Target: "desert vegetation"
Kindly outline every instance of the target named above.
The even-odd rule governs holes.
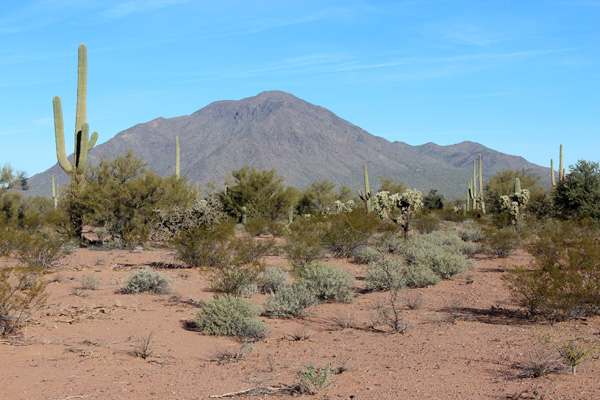
[[[501,171],[483,185],[483,200],[465,199],[472,207],[467,212],[459,200],[448,200],[433,190],[426,196],[415,190],[405,189],[401,194],[382,190],[372,194],[368,186],[356,195],[327,181],[317,182],[303,191],[285,186],[276,172],[246,168],[233,172],[222,190],[214,189],[202,195],[182,177],[162,178],[144,168],[143,162],[130,153],[85,169],[85,184],[78,187],[76,197],[69,187],[62,190],[55,207],[46,199],[23,196],[24,175],[5,167],[2,174],[0,240],[0,334],[9,343],[26,342],[35,321],[45,321],[44,313],[51,315],[54,288],[66,280],[67,271],[83,270],[70,292],[72,301],[84,301],[106,290],[115,296],[179,298],[180,285],[191,280],[190,273],[206,283],[202,300],[187,299],[196,308],[182,325],[171,323],[169,328],[210,338],[223,337],[242,343],[233,350],[222,346],[214,353],[219,366],[244,364],[278,335],[277,321],[288,324],[309,322],[329,306],[339,310],[327,319],[335,330],[409,337],[414,329],[429,329],[417,317],[432,299],[426,295],[445,280],[456,285],[476,285],[479,264],[499,262],[501,286],[516,318],[505,318],[504,326],[529,326],[552,332],[558,339],[543,339],[531,328],[528,336],[535,345],[520,361],[505,366],[517,379],[536,380],[565,371],[581,373],[598,355],[598,339],[591,334],[569,328],[587,320],[597,329],[600,310],[600,250],[595,196],[600,196],[600,174],[597,163],[581,161],[552,188],[540,187],[537,177],[518,171]],[[294,393],[308,396],[330,388],[348,372],[347,366],[313,359],[295,367],[295,376],[282,386],[253,388],[263,394]],[[166,251],[173,255],[169,264],[156,260],[131,270],[116,282],[101,277],[97,265],[69,265],[63,261],[87,249],[99,254],[117,252],[137,254]],[[454,298],[445,304],[446,315],[436,317],[432,322],[468,323],[479,316],[471,305]],[[132,353],[147,361],[153,359],[160,330],[152,329],[150,334],[135,332],[139,343]],[[310,341],[311,331],[305,325],[282,337],[302,337],[296,341]],[[370,302],[368,314],[357,319],[356,303]],[[382,189],[404,188],[400,183],[385,180]],[[494,305],[486,312],[489,317],[500,311]],[[373,340],[386,342],[386,336],[376,336]],[[486,204],[485,214],[477,204]]]
[[[73,361],[63,353],[78,353],[88,374],[126,353],[161,368],[161,373],[141,372],[176,380],[190,372],[194,378],[181,384],[196,387],[197,381],[220,380],[228,367],[230,380],[252,389],[228,388],[214,382],[210,388],[222,391],[217,397],[288,394],[309,396],[335,388],[340,397],[397,398],[399,386],[414,398],[424,398],[419,381],[433,377],[450,383],[443,397],[522,398],[522,385],[542,385],[562,399],[576,390],[586,398],[598,398],[597,365],[600,324],[600,166],[582,159],[551,188],[539,186],[539,178],[520,171],[501,171],[483,184],[481,156],[475,161],[464,199],[449,200],[433,189],[427,195],[384,176],[379,191],[371,191],[367,167],[363,165],[364,187],[356,194],[325,179],[302,190],[288,186],[276,171],[245,167],[231,172],[220,189],[214,185],[203,193],[178,174],[160,178],[131,152],[87,167],[86,156],[96,139],[85,122],[85,99],[78,99],[75,162],[66,159],[60,98],[54,98],[58,158],[62,169],[73,178],[69,186],[53,192],[54,200],[24,196],[26,176],[5,165],[0,172],[0,336],[7,347],[0,348],[5,366],[13,362],[27,378],[34,356],[24,348],[33,345],[37,354],[52,353],[44,362],[68,368]],[[168,397],[189,398],[190,393],[165,381],[165,388],[149,390],[135,383],[130,392],[135,398]],[[119,342],[101,335],[98,326],[109,332],[121,326],[130,332]],[[217,359],[218,371],[198,352],[212,345],[218,347],[209,360]],[[463,375],[458,389],[442,366]],[[391,387],[378,387],[387,370],[393,371]],[[539,380],[567,369],[576,377],[563,375],[552,381]],[[48,331],[58,331],[61,339],[48,339]],[[71,281],[71,296],[60,290]],[[85,94],[85,76],[80,76],[79,85]],[[127,351],[110,346],[127,343]],[[85,58],[85,47],[80,48],[80,64]],[[99,307],[94,297],[111,304]],[[109,323],[101,325],[102,315],[109,316]],[[109,395],[117,398],[114,381]],[[86,394],[65,396],[61,398],[90,397]],[[90,385],[74,384],[79,391]]]

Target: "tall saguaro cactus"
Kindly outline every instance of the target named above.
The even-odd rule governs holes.
[[[84,175],[87,162],[87,153],[96,143],[98,136],[98,132],[93,132],[90,139],[89,132],[89,126],[86,121],[87,117],[86,112],[87,76],[87,51],[85,45],[81,44],[78,51],[78,74],[77,97],[75,131],[75,139],[74,160],[72,164],[68,159],[65,147],[64,124],[60,97],[56,96],[53,99],[57,159],[63,171],[72,177],[72,183],[80,179]]]
[[[175,147],[176,145],[175,154],[175,174],[178,179],[180,178],[180,152],[179,141],[178,136],[175,136]]]
[[[360,199],[364,201],[366,204],[366,208],[369,213],[372,211],[373,207],[372,202],[373,204],[372,195],[369,185],[369,181],[366,163],[363,164],[364,173],[364,177],[365,191],[359,190],[358,194]]]

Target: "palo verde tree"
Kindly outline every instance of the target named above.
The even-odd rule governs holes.
[[[553,205],[558,216],[563,219],[581,218],[590,217],[600,222],[600,164],[595,162],[579,160],[575,166],[570,166],[570,172],[561,180],[557,182],[553,195]]]
[[[249,219],[268,219],[273,220],[287,215],[289,209],[297,196],[297,190],[285,186],[283,178],[276,174],[275,170],[259,170],[246,166],[238,170],[233,170],[226,180],[226,189],[219,193],[218,197],[221,202],[226,213],[237,218],[241,218],[244,206]]]
[[[77,95],[76,114],[73,162],[68,159],[65,146],[64,126],[61,102],[60,97],[54,96],[53,101],[56,147],[58,163],[65,173],[71,176],[71,185],[69,198],[72,199],[78,196],[83,187],[85,180],[85,170],[87,163],[88,152],[94,145],[97,140],[98,136],[97,132],[93,132],[90,138],[89,127],[87,121],[86,97],[87,93],[87,52],[85,44],[80,44],[78,52],[78,76]],[[68,210],[71,224],[75,234],[80,237],[82,232],[82,216],[71,205],[71,200],[68,205]]]
[[[118,156],[111,160],[101,159],[98,165],[88,168],[85,185],[80,192],[79,196],[73,202],[77,212],[82,215],[85,223],[103,229],[107,235],[122,241],[124,245],[129,246],[142,243],[148,239],[158,210],[164,209],[169,210],[175,207],[186,209],[192,206],[196,196],[192,188],[185,177],[179,179],[175,176],[163,178],[151,171],[145,169],[146,164],[139,158],[133,155],[131,150],[127,154]]]

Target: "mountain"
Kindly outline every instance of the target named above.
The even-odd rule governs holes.
[[[377,189],[379,182],[376,178],[383,175],[404,182],[409,188],[416,188],[426,193],[433,188],[451,198],[464,196],[472,171],[473,159],[482,154],[485,179],[503,169],[520,169],[540,175],[543,183],[549,183],[550,169],[533,164],[520,157],[503,154],[473,142],[464,142],[448,146],[439,146],[433,143],[415,146],[375,136],[339,117],[327,109],[311,104],[288,93],[277,91],[268,91],[237,101],[217,101],[190,115],[167,119],[161,117],[146,123],[141,123],[119,133],[113,138],[91,150],[88,157],[91,163],[97,162],[100,156],[111,158],[132,149],[134,153],[148,163],[148,167],[164,177],[175,173],[175,135],[179,136],[181,155],[181,174],[187,176],[192,183],[204,184],[211,181],[221,184],[229,173],[246,165],[259,168],[272,169],[284,177],[287,184],[303,189],[315,181],[328,180],[355,190],[363,187],[362,163],[367,163],[373,189]],[[46,171],[29,178],[33,194],[49,194],[52,174],[61,185],[69,180],[57,164]]]

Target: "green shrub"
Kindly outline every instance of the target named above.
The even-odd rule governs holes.
[[[301,393],[313,395],[325,388],[331,383],[332,376],[335,372],[334,368],[330,365],[322,368],[318,368],[312,365],[309,365],[302,368],[298,371],[298,391]]]
[[[208,335],[217,335],[236,336],[251,339],[259,339],[263,338],[267,335],[268,329],[266,325],[262,322],[254,319],[261,314],[261,309],[243,298],[227,295],[216,297],[205,303],[201,310],[196,315],[195,322],[198,328]]]
[[[412,264],[407,267],[405,281],[407,286],[412,287],[418,287],[418,288],[430,286],[435,285],[441,281],[441,277],[432,270],[432,269],[425,265],[419,264]]]
[[[353,250],[352,256],[355,262],[362,264],[369,264],[373,262],[377,261],[383,258],[384,254],[380,250],[375,247],[367,245],[363,245]]]
[[[272,239],[257,239],[247,236],[235,237],[230,240],[227,246],[228,253],[231,255],[230,261],[231,265],[235,265],[237,266],[251,264],[257,262],[263,257],[271,253],[275,247],[275,241]]]
[[[16,234],[13,239],[13,247],[16,251],[16,257],[22,264],[34,269],[48,269],[56,267],[59,260],[63,258],[66,254],[65,248],[66,240],[57,234],[46,229],[42,229],[35,232],[23,231]]]
[[[571,222],[552,223],[525,247],[534,258],[530,266],[517,266],[504,277],[511,292],[532,315],[539,315],[550,320],[565,320],[589,315],[600,314],[600,244],[596,239],[597,231],[592,228]]]
[[[169,293],[171,289],[172,279],[160,272],[149,269],[141,269],[128,277],[124,284],[120,289],[120,292],[124,294],[135,294],[141,292],[147,292],[159,294]]]
[[[211,228],[207,228],[195,227],[188,230],[181,231],[171,242],[177,253],[176,257],[185,263],[189,268],[198,268],[207,269],[213,267],[228,267],[230,264],[230,255],[227,248],[228,240],[233,234],[233,225],[224,222]]]
[[[478,242],[484,239],[485,235],[484,231],[472,220],[465,220],[462,225],[462,229],[459,231],[459,235],[462,240],[466,242]]]
[[[222,206],[215,197],[206,197],[208,198],[195,202],[191,207],[185,208],[177,206],[164,209],[155,210],[156,216],[156,220],[152,232],[154,237],[159,240],[167,238],[172,238],[180,232],[189,230],[193,228],[212,228],[225,218],[225,214],[221,210]]]
[[[94,290],[98,289],[101,283],[101,280],[97,277],[93,275],[88,274],[83,276],[82,276],[80,280],[80,288],[86,290]]]
[[[394,288],[398,289],[404,286],[407,272],[405,263],[399,258],[386,257],[374,262],[367,272],[365,278],[366,282],[365,289],[369,291],[386,291]]]
[[[321,301],[351,302],[353,298],[353,292],[354,278],[350,273],[333,267],[328,265],[320,264],[308,264],[298,269],[298,274],[301,281],[307,288],[311,292]]]
[[[118,156],[111,160],[101,159],[98,164],[87,168],[85,183],[73,189],[77,191],[64,195],[67,210],[72,217],[79,215],[86,224],[97,227],[105,227],[113,238],[120,238],[126,246],[134,246],[146,242],[151,234],[156,215],[155,210],[171,208],[178,206],[184,208],[190,207],[196,196],[185,178],[178,179],[174,176],[164,178],[151,171],[145,169],[145,163],[130,151],[125,155]]]
[[[284,249],[289,259],[293,266],[300,266],[317,260],[323,256],[325,252],[323,242],[323,238],[325,230],[325,218],[321,216],[312,216],[310,217],[303,217],[299,218],[290,225],[290,231],[286,238],[286,243]]]
[[[441,223],[441,218],[437,214],[429,212],[430,213],[420,213],[415,216],[413,220],[413,226],[418,232],[422,234],[427,233],[431,233],[440,229]]]
[[[277,318],[292,318],[298,316],[305,316],[305,308],[318,304],[320,300],[309,290],[305,284],[297,282],[291,285],[281,287],[277,292],[271,294],[267,299],[265,306],[265,315]]]
[[[263,270],[262,266],[258,265],[247,265],[243,266],[234,266],[227,268],[219,268],[211,278],[211,286],[214,292],[225,293],[237,296],[247,295],[251,295],[258,292],[257,282],[258,284],[259,278]]]
[[[4,337],[15,334],[21,327],[24,322],[35,310],[44,305],[48,296],[45,292],[46,286],[45,280],[41,279],[41,269],[34,269],[24,266],[9,268],[0,268],[0,336]]]
[[[522,237],[514,228],[509,227],[498,229],[493,227],[486,229],[483,243],[488,253],[499,258],[506,258],[517,249],[518,249],[522,241]]]
[[[369,214],[361,207],[350,212],[331,215],[328,219],[329,223],[326,231],[323,237],[323,241],[327,249],[332,252],[334,257],[349,257],[356,248],[360,246],[366,245],[371,237],[378,228],[380,221],[373,213]]]
[[[289,273],[287,271],[280,268],[273,267],[265,270],[259,280],[259,288],[262,293],[276,293],[282,288],[289,277]]]
[[[420,269],[428,269],[443,279],[448,279],[461,272],[468,269],[473,268],[474,264],[471,260],[467,259],[464,254],[471,252],[470,248],[473,244],[463,242],[458,236],[449,234],[433,233],[431,234],[414,236],[402,249],[402,253],[406,257],[409,264],[414,266],[419,275],[426,276]]]

